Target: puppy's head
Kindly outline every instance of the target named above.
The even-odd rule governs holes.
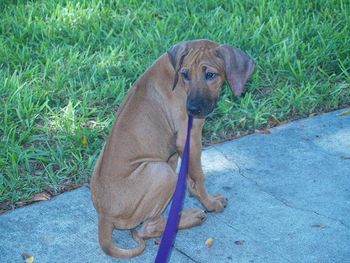
[[[167,51],[170,61],[174,68],[175,72],[173,89],[177,86],[181,86],[187,90],[187,101],[186,105],[188,113],[198,118],[203,118],[213,111],[222,85],[226,78],[234,95],[239,96],[243,91],[244,85],[254,69],[254,62],[248,55],[239,49],[229,45],[222,45],[206,40],[189,41],[182,42],[174,46]]]

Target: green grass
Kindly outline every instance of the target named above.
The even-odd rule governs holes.
[[[233,100],[228,88],[224,87],[215,112],[209,117],[204,130],[205,142],[215,142],[259,128],[272,126],[284,121],[350,105],[350,6],[348,1],[299,1],[295,0],[227,1],[138,1],[56,0],[18,1],[2,0],[0,4],[0,202],[9,201],[13,202],[30,197],[33,193],[48,189],[52,192],[61,192],[63,185],[87,182],[93,165],[114,119],[116,109],[132,84],[159,55],[176,42],[187,39],[206,38],[223,43],[231,43],[245,50],[255,58],[257,67],[247,86],[248,92],[238,100]],[[87,137],[87,146],[82,145],[83,135]]]

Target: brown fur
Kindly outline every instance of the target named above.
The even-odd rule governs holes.
[[[234,93],[238,95],[242,92],[244,84],[254,68],[252,60],[242,51],[227,45],[222,45],[206,40],[197,40],[179,43],[162,55],[136,82],[129,92],[119,109],[118,116],[108,139],[96,163],[91,181],[92,199],[99,216],[99,243],[104,252],[115,257],[127,258],[139,255],[145,248],[144,239],[161,236],[166,220],[162,214],[174,191],[177,178],[175,171],[178,158],[183,151],[186,133],[189,108],[196,108],[191,114],[195,117],[191,134],[190,159],[188,186],[190,193],[198,199],[208,211],[222,211],[228,200],[219,194],[212,196],[206,191],[201,163],[201,134],[205,116],[212,111],[224,80],[227,79]],[[122,249],[115,246],[112,240],[112,232],[114,228],[132,230],[133,238],[140,244],[134,249]],[[181,213],[179,228],[186,228],[201,224],[207,215],[202,210],[194,208]],[[208,70],[217,74],[213,80],[206,80],[204,76]],[[187,81],[181,73],[185,70],[190,77]],[[142,229],[136,232],[135,227],[142,223]]]

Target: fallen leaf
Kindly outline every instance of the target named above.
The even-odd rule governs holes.
[[[34,202],[50,200],[51,199],[51,195],[49,193],[45,192],[39,192],[41,193],[36,193],[33,197],[27,200],[21,201],[16,202],[15,205],[18,206],[23,206]]]
[[[83,147],[86,147],[87,145],[87,139],[85,135],[83,135],[81,140]]]
[[[312,226],[312,227],[317,228],[321,228],[322,229],[328,227],[326,225],[322,224],[315,224],[313,225]]]
[[[213,239],[214,238],[210,237],[205,241],[205,244],[208,248],[212,246],[213,244]]]
[[[73,183],[65,183],[67,184],[63,184],[60,186],[60,190],[64,192],[73,190],[81,186],[81,185]]]
[[[255,133],[264,134],[270,134],[271,132],[267,129],[255,129]]]
[[[45,186],[44,188],[43,186],[43,191],[47,192],[51,197],[57,194],[56,193],[56,192],[54,188],[50,186]]]
[[[241,123],[246,121],[246,117],[241,117],[243,118],[240,118],[239,122]]]
[[[28,253],[23,253],[22,256],[23,260],[27,263],[33,263],[34,261],[34,256]]]
[[[270,117],[268,121],[269,125],[269,126],[273,127],[279,125],[280,123],[280,122],[277,118],[271,117]]]
[[[342,116],[349,115],[350,113],[350,109],[345,111],[344,111],[338,114],[338,116]]]
[[[45,192],[42,192],[35,194],[31,200],[34,201],[44,201],[49,200],[51,199],[51,195],[49,193]]]
[[[237,245],[243,245],[245,241],[243,240],[238,240],[234,242],[236,246]]]

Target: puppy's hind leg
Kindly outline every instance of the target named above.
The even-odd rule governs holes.
[[[142,228],[138,231],[138,235],[144,239],[152,238],[161,236],[167,220],[162,215],[163,212],[166,206],[169,202],[175,190],[177,178],[178,177],[174,170],[175,170],[178,158],[176,154],[167,163],[159,162],[155,162],[147,164],[147,168],[143,170],[142,175],[144,184],[147,184],[147,193],[144,195],[142,204],[144,211],[147,209],[148,216],[143,223]],[[184,229],[199,225],[203,222],[206,217],[206,213],[202,209],[196,208],[192,208],[181,213],[179,225],[179,229]]]
[[[161,236],[164,230],[166,224],[166,220],[163,216],[159,216],[159,217],[151,219],[145,221],[142,227],[138,232],[138,234],[141,238],[146,239],[153,238]],[[205,220],[207,216],[205,212],[201,209],[197,208],[191,208],[181,213],[180,220],[178,228],[183,229],[190,228],[196,226],[201,225],[204,220]]]

